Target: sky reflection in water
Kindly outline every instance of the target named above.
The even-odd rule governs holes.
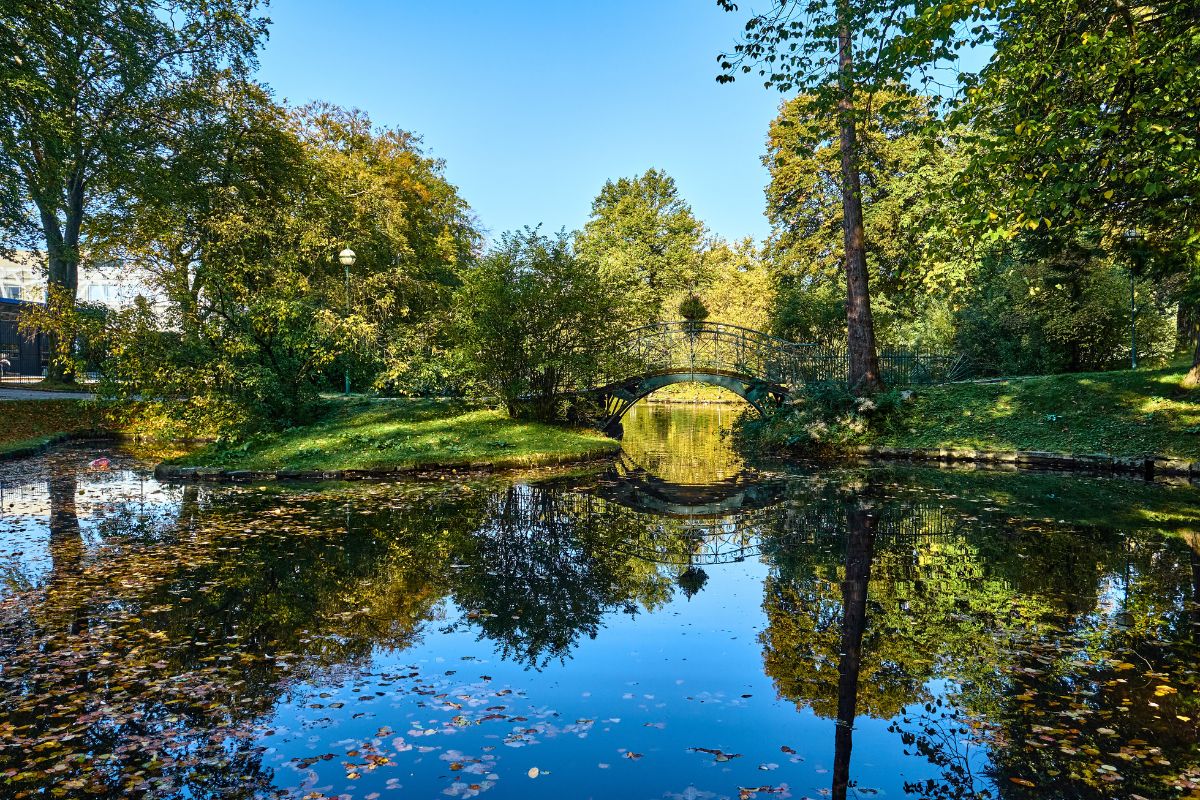
[[[1200,593],[1200,504],[1195,489],[1076,477],[867,468],[749,473],[712,439],[713,412],[675,410],[633,419],[627,456],[608,471],[528,478],[269,487],[158,486],[137,462],[118,456],[111,472],[88,471],[89,449],[0,465],[0,796],[22,797],[53,789],[64,796],[229,797],[283,796],[422,797],[1187,797],[1198,779],[1195,603]],[[673,464],[648,431],[666,441],[686,430],[691,449]],[[703,449],[712,451],[712,474],[703,479]]]

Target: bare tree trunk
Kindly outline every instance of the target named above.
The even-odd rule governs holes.
[[[79,240],[83,216],[83,181],[78,178],[72,181],[68,191],[65,223],[61,225],[57,212],[44,201],[37,203],[47,247],[48,271],[47,290],[52,295],[58,294],[68,302],[66,310],[74,309],[78,288]],[[69,369],[56,357],[52,357],[47,368],[47,379],[73,382],[74,377]],[[47,332],[51,353],[57,356],[63,347],[55,332]]]
[[[855,115],[855,81],[853,71],[853,44],[851,36],[847,0],[838,2],[839,46],[839,67],[841,87],[841,99],[839,104],[840,148],[843,202],[843,225],[847,289],[846,306],[849,367],[848,382],[853,391],[874,392],[882,388],[873,323],[868,282]]]
[[[1179,353],[1190,351],[1197,340],[1197,326],[1193,319],[1187,304],[1180,302],[1177,311],[1176,327],[1177,331],[1176,348]]]
[[[1192,364],[1190,370],[1184,380],[1184,386],[1188,388],[1195,388],[1200,387],[1200,307],[1191,303],[1180,301],[1177,313],[1177,345],[1179,353],[1192,353]]]
[[[50,477],[48,484],[50,511],[49,522],[51,567],[47,588],[51,593],[62,592],[64,597],[70,597],[78,588],[76,583],[83,572],[84,543],[75,505],[77,488],[76,474],[68,464]],[[80,601],[73,611],[69,628],[70,633],[77,635],[87,629],[88,621],[85,605]]]
[[[1191,368],[1185,379],[1185,385],[1191,388],[1200,387],[1200,339],[1198,339],[1193,352],[1193,360]]]

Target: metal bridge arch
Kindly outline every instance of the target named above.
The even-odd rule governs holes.
[[[612,431],[631,406],[656,390],[673,383],[698,382],[720,386],[742,397],[764,416],[785,403],[807,383],[847,381],[849,363],[845,349],[818,344],[791,342],[750,328],[726,323],[702,321],[663,322],[637,328],[619,335],[620,373],[607,375],[588,392],[603,404],[605,411],[604,429]],[[885,382],[895,385],[930,383],[961,377],[967,367],[961,358],[938,354],[884,350],[878,355]]]
[[[623,335],[620,348],[625,373],[592,390],[592,394],[604,404],[606,429],[613,430],[631,406],[656,390],[675,383],[696,382],[719,386],[741,397],[764,416],[785,402],[801,383],[836,376],[838,356],[818,346],[792,343],[746,327],[724,323],[683,321],[659,323],[634,329]]]

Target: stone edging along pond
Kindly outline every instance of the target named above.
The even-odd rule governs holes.
[[[1200,463],[1160,456],[1119,457],[1106,454],[1072,454],[1038,451],[988,451],[940,448],[934,449],[915,449],[872,446],[868,445],[850,448],[849,452],[862,458],[884,460],[932,461],[946,463],[972,463],[1019,468],[1044,469],[1065,469],[1138,475],[1149,479],[1159,476],[1189,477],[1200,481]]]

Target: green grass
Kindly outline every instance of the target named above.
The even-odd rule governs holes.
[[[316,423],[250,439],[236,447],[212,444],[171,462],[179,465],[255,471],[296,470],[353,470],[452,467],[466,466],[517,467],[564,462],[617,451],[619,444],[597,432],[510,419],[503,412],[452,401],[418,400],[355,399],[332,401],[329,411]]]
[[[1029,377],[993,383],[964,383],[922,389],[887,426],[887,430],[870,438],[870,444],[906,448],[952,448],[1000,451],[1031,450],[1079,454],[1104,453],[1120,456],[1158,455],[1200,461],[1200,390],[1185,390],[1181,384],[1187,370],[1184,366],[1164,369]]]
[[[655,391],[646,399],[650,402],[683,403],[693,403],[741,405],[745,404],[744,400],[726,389],[712,385],[693,382],[672,384]]]

